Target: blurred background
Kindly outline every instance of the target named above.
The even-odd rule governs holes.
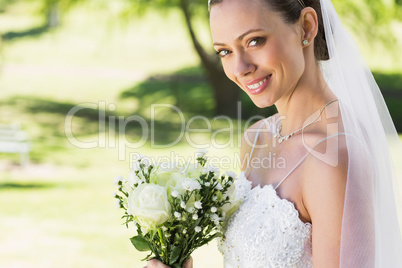
[[[122,225],[121,212],[115,207],[113,178],[119,175],[127,175],[133,153],[165,157],[175,154],[186,156],[193,156],[197,146],[204,147],[214,141],[216,146],[209,147],[210,155],[234,158],[239,150],[242,131],[260,116],[267,117],[276,111],[272,108],[259,109],[233,84],[225,78],[217,57],[213,52],[208,27],[207,0],[0,0],[0,238],[0,267],[144,267],[140,259],[146,256],[135,251],[128,239],[133,232]],[[382,91],[398,131],[402,130],[402,0],[333,0],[334,5],[362,51]],[[195,267],[222,267],[222,258],[214,242],[194,252]],[[186,135],[180,136],[183,119],[188,127]],[[239,171],[232,160],[230,168]],[[205,116],[209,121],[194,116]]]

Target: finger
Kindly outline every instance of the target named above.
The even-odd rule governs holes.
[[[147,267],[150,268],[163,268],[168,267],[163,264],[163,263],[156,259],[152,259],[153,260],[149,260],[147,263]]]
[[[192,268],[193,266],[193,259],[190,255],[189,259],[187,259],[183,266],[183,268]]]

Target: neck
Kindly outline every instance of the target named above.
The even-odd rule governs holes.
[[[318,65],[314,58],[313,62],[306,62],[306,66],[304,74],[301,77],[298,83],[292,91],[285,95],[275,103],[275,105],[282,119],[282,135],[287,135],[307,124],[306,120],[314,113],[320,110],[328,102],[336,98],[336,97],[328,87]]]

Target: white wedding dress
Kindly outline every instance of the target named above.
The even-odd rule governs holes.
[[[298,267],[303,268],[312,267],[312,224],[301,222],[298,212],[293,203],[285,199],[282,199],[277,195],[276,190],[285,179],[303,162],[307,154],[299,162],[282,180],[276,187],[269,185],[252,187],[251,181],[247,180],[245,173],[249,165],[249,162],[245,172],[240,173],[239,178],[236,183],[236,195],[242,202],[239,208],[229,221],[228,226],[225,232],[225,239],[220,240],[218,247],[224,256],[225,260],[225,268],[271,268],[269,267],[283,268]],[[263,124],[261,124],[256,135],[255,141],[249,158],[251,158],[260,129]]]
[[[281,267],[285,268],[294,267],[312,267],[311,230],[311,224],[302,222],[299,218],[299,214],[292,203],[285,199],[281,199],[276,193],[275,189],[270,185],[262,187],[258,186],[251,189],[251,182],[246,179],[243,172],[236,185],[241,192],[242,203],[238,211],[234,214],[229,223],[225,235],[225,240],[220,243],[219,247],[225,258],[225,268],[258,268]]]

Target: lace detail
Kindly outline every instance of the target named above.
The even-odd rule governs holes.
[[[229,221],[225,234],[225,239],[219,241],[218,245],[219,249],[224,255],[225,261],[234,267],[245,268],[258,268],[281,267],[285,268],[294,267],[302,267],[300,268],[312,267],[312,258],[311,237],[312,229],[310,223],[303,223],[299,218],[299,214],[292,203],[285,199],[280,199],[272,185],[260,186],[251,189],[251,182],[247,180],[242,171],[236,184],[237,196],[242,199],[242,203],[239,209]]]

